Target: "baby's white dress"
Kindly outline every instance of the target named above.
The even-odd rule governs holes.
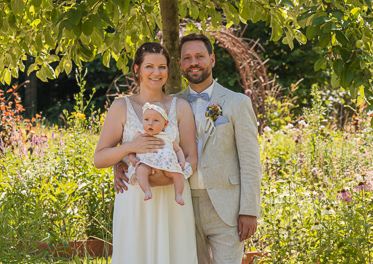
[[[185,179],[192,174],[192,170],[188,162],[186,165],[184,171],[182,169],[178,162],[177,156],[173,148],[173,142],[176,138],[176,131],[175,127],[171,127],[167,130],[168,126],[165,131],[153,136],[163,140],[165,144],[163,149],[159,149],[157,153],[151,153],[139,154],[135,155],[141,160],[134,166],[130,165],[128,169],[129,183],[132,184],[137,184],[136,168],[142,163],[154,168],[162,170],[171,172],[175,172],[183,174]],[[143,130],[137,130],[143,134],[147,133]]]
[[[195,233],[195,226],[190,187],[187,179],[184,180],[184,191],[182,195],[185,205],[181,206],[174,201],[175,193],[173,184],[165,186],[151,187],[153,198],[144,202],[144,193],[138,184],[134,185],[127,184],[128,190],[121,193],[115,194],[114,212],[113,221],[113,247],[112,264],[197,264],[197,253]],[[129,99],[125,97],[127,105],[127,119],[123,133],[123,143],[133,141],[134,136],[137,129],[142,129],[142,123],[136,114]],[[169,126],[177,128],[176,139],[179,140],[179,135],[177,126],[176,107],[176,102],[177,98],[173,98],[170,109],[169,120]]]

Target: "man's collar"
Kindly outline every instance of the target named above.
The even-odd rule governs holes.
[[[215,83],[215,80],[213,80],[212,84],[207,88],[200,93],[207,93],[209,96],[211,98]],[[191,89],[189,85],[188,89],[189,87],[189,93],[192,94],[197,94],[197,92],[196,92],[192,89]]]

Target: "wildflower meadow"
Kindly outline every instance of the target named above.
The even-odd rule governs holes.
[[[304,109],[304,113],[295,120],[266,126],[259,138],[263,171],[262,188],[262,213],[256,235],[246,242],[246,252],[259,252],[253,263],[373,263],[373,218],[373,175],[372,150],[373,136],[371,124],[372,118],[364,103],[358,106],[346,129],[341,129],[328,119],[318,91],[314,87],[312,108]],[[46,121],[40,114],[29,120],[22,119],[23,108],[15,87],[0,92],[1,103],[0,160],[0,224],[0,263],[110,263],[109,247],[112,237],[112,218],[114,194],[111,169],[96,169],[93,164],[93,153],[105,115],[88,107],[91,102],[84,99],[84,76],[80,75],[81,92],[75,96],[76,105],[73,111],[65,113],[67,126],[46,125]],[[97,239],[105,242],[106,252],[102,258],[88,255],[81,257],[63,254],[68,241]],[[48,248],[40,249],[40,243],[46,244]],[[277,112],[277,108],[270,108],[271,113]]]

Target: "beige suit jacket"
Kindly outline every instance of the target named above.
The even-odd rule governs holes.
[[[215,103],[221,105],[223,112],[223,116],[227,118],[229,122],[216,127],[215,133],[211,136],[206,132],[203,137],[203,147],[201,157],[197,164],[202,172],[206,189],[214,207],[221,219],[229,226],[237,226],[238,215],[247,215],[260,216],[260,201],[261,179],[262,175],[258,137],[257,121],[252,106],[250,98],[243,94],[233,92],[227,89],[215,82],[215,84],[211,98],[210,104]],[[189,87],[174,96],[186,99],[190,89]]]

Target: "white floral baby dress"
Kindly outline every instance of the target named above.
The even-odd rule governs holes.
[[[179,164],[177,156],[173,148],[173,142],[176,138],[176,133],[171,129],[165,131],[153,136],[163,140],[165,144],[163,149],[158,149],[158,153],[135,154],[141,160],[134,167],[131,163],[128,169],[129,183],[133,185],[137,183],[136,168],[142,163],[147,165],[153,168],[171,172],[177,172],[183,174],[186,179],[192,174],[192,169],[189,163],[185,163],[184,172]],[[143,130],[139,130],[143,134],[147,133]]]

